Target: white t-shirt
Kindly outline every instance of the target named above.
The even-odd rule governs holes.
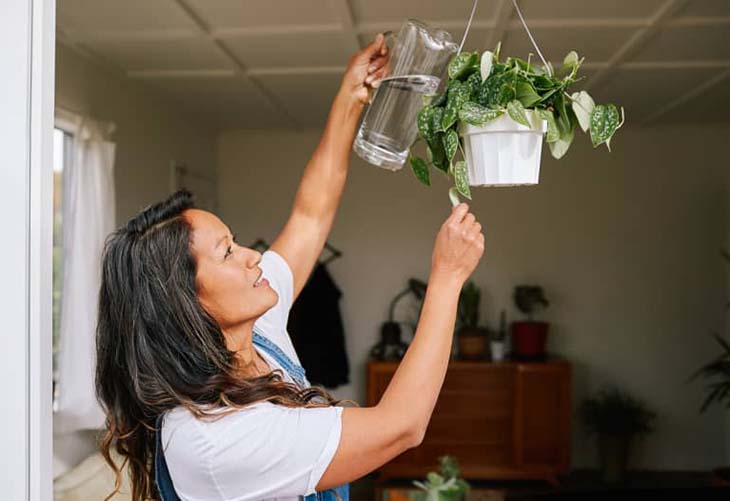
[[[269,403],[260,403],[242,409],[216,420],[198,420],[186,409],[179,407],[166,414],[162,426],[162,441],[165,457],[176,492],[182,500],[210,501],[215,500],[237,501],[260,500],[294,501],[315,492],[315,488],[336,452],[341,434],[341,407],[315,408],[289,408]],[[279,302],[256,322],[255,330],[277,344],[286,355],[299,364],[298,358],[286,329],[288,314],[292,304],[293,288],[292,272],[284,259],[273,251],[264,253],[260,266],[271,286],[279,295]],[[291,381],[286,372],[265,351],[259,350],[272,367],[281,369],[286,379]]]

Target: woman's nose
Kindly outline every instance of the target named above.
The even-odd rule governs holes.
[[[257,266],[260,262],[262,258],[261,253],[255,250],[251,249],[246,249],[245,259],[246,261],[246,266],[249,268],[253,268]]]

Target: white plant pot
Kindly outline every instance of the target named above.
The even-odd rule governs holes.
[[[528,121],[533,125],[529,128],[516,122],[505,113],[498,118],[481,127],[464,124],[459,131],[463,139],[470,186],[509,186],[532,185],[538,184],[543,136],[547,129],[547,121],[541,120],[533,110],[526,110]]]
[[[490,349],[491,357],[492,361],[496,362],[500,362],[505,359],[506,351],[506,343],[503,341],[490,341]]]

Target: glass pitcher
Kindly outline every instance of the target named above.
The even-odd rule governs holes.
[[[354,143],[354,151],[362,158],[374,165],[395,171],[401,168],[408,158],[409,150],[417,135],[417,115],[424,103],[424,96],[434,94],[445,76],[448,63],[458,48],[447,31],[431,28],[419,20],[409,19],[402,26],[397,36],[389,35],[387,39],[391,53],[391,70],[388,76],[382,80],[362,121]]]

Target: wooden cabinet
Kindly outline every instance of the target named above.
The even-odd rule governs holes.
[[[503,362],[499,363],[452,361],[449,366],[443,386],[422,445],[394,459],[379,470],[382,479],[397,477],[424,477],[427,472],[436,470],[438,457],[445,454],[453,455],[458,459],[465,477],[475,479],[543,479],[554,481],[556,476],[569,470],[571,405],[570,398],[570,365],[563,361],[532,363]],[[376,405],[399,365],[391,362],[369,362],[368,367],[368,405]]]

